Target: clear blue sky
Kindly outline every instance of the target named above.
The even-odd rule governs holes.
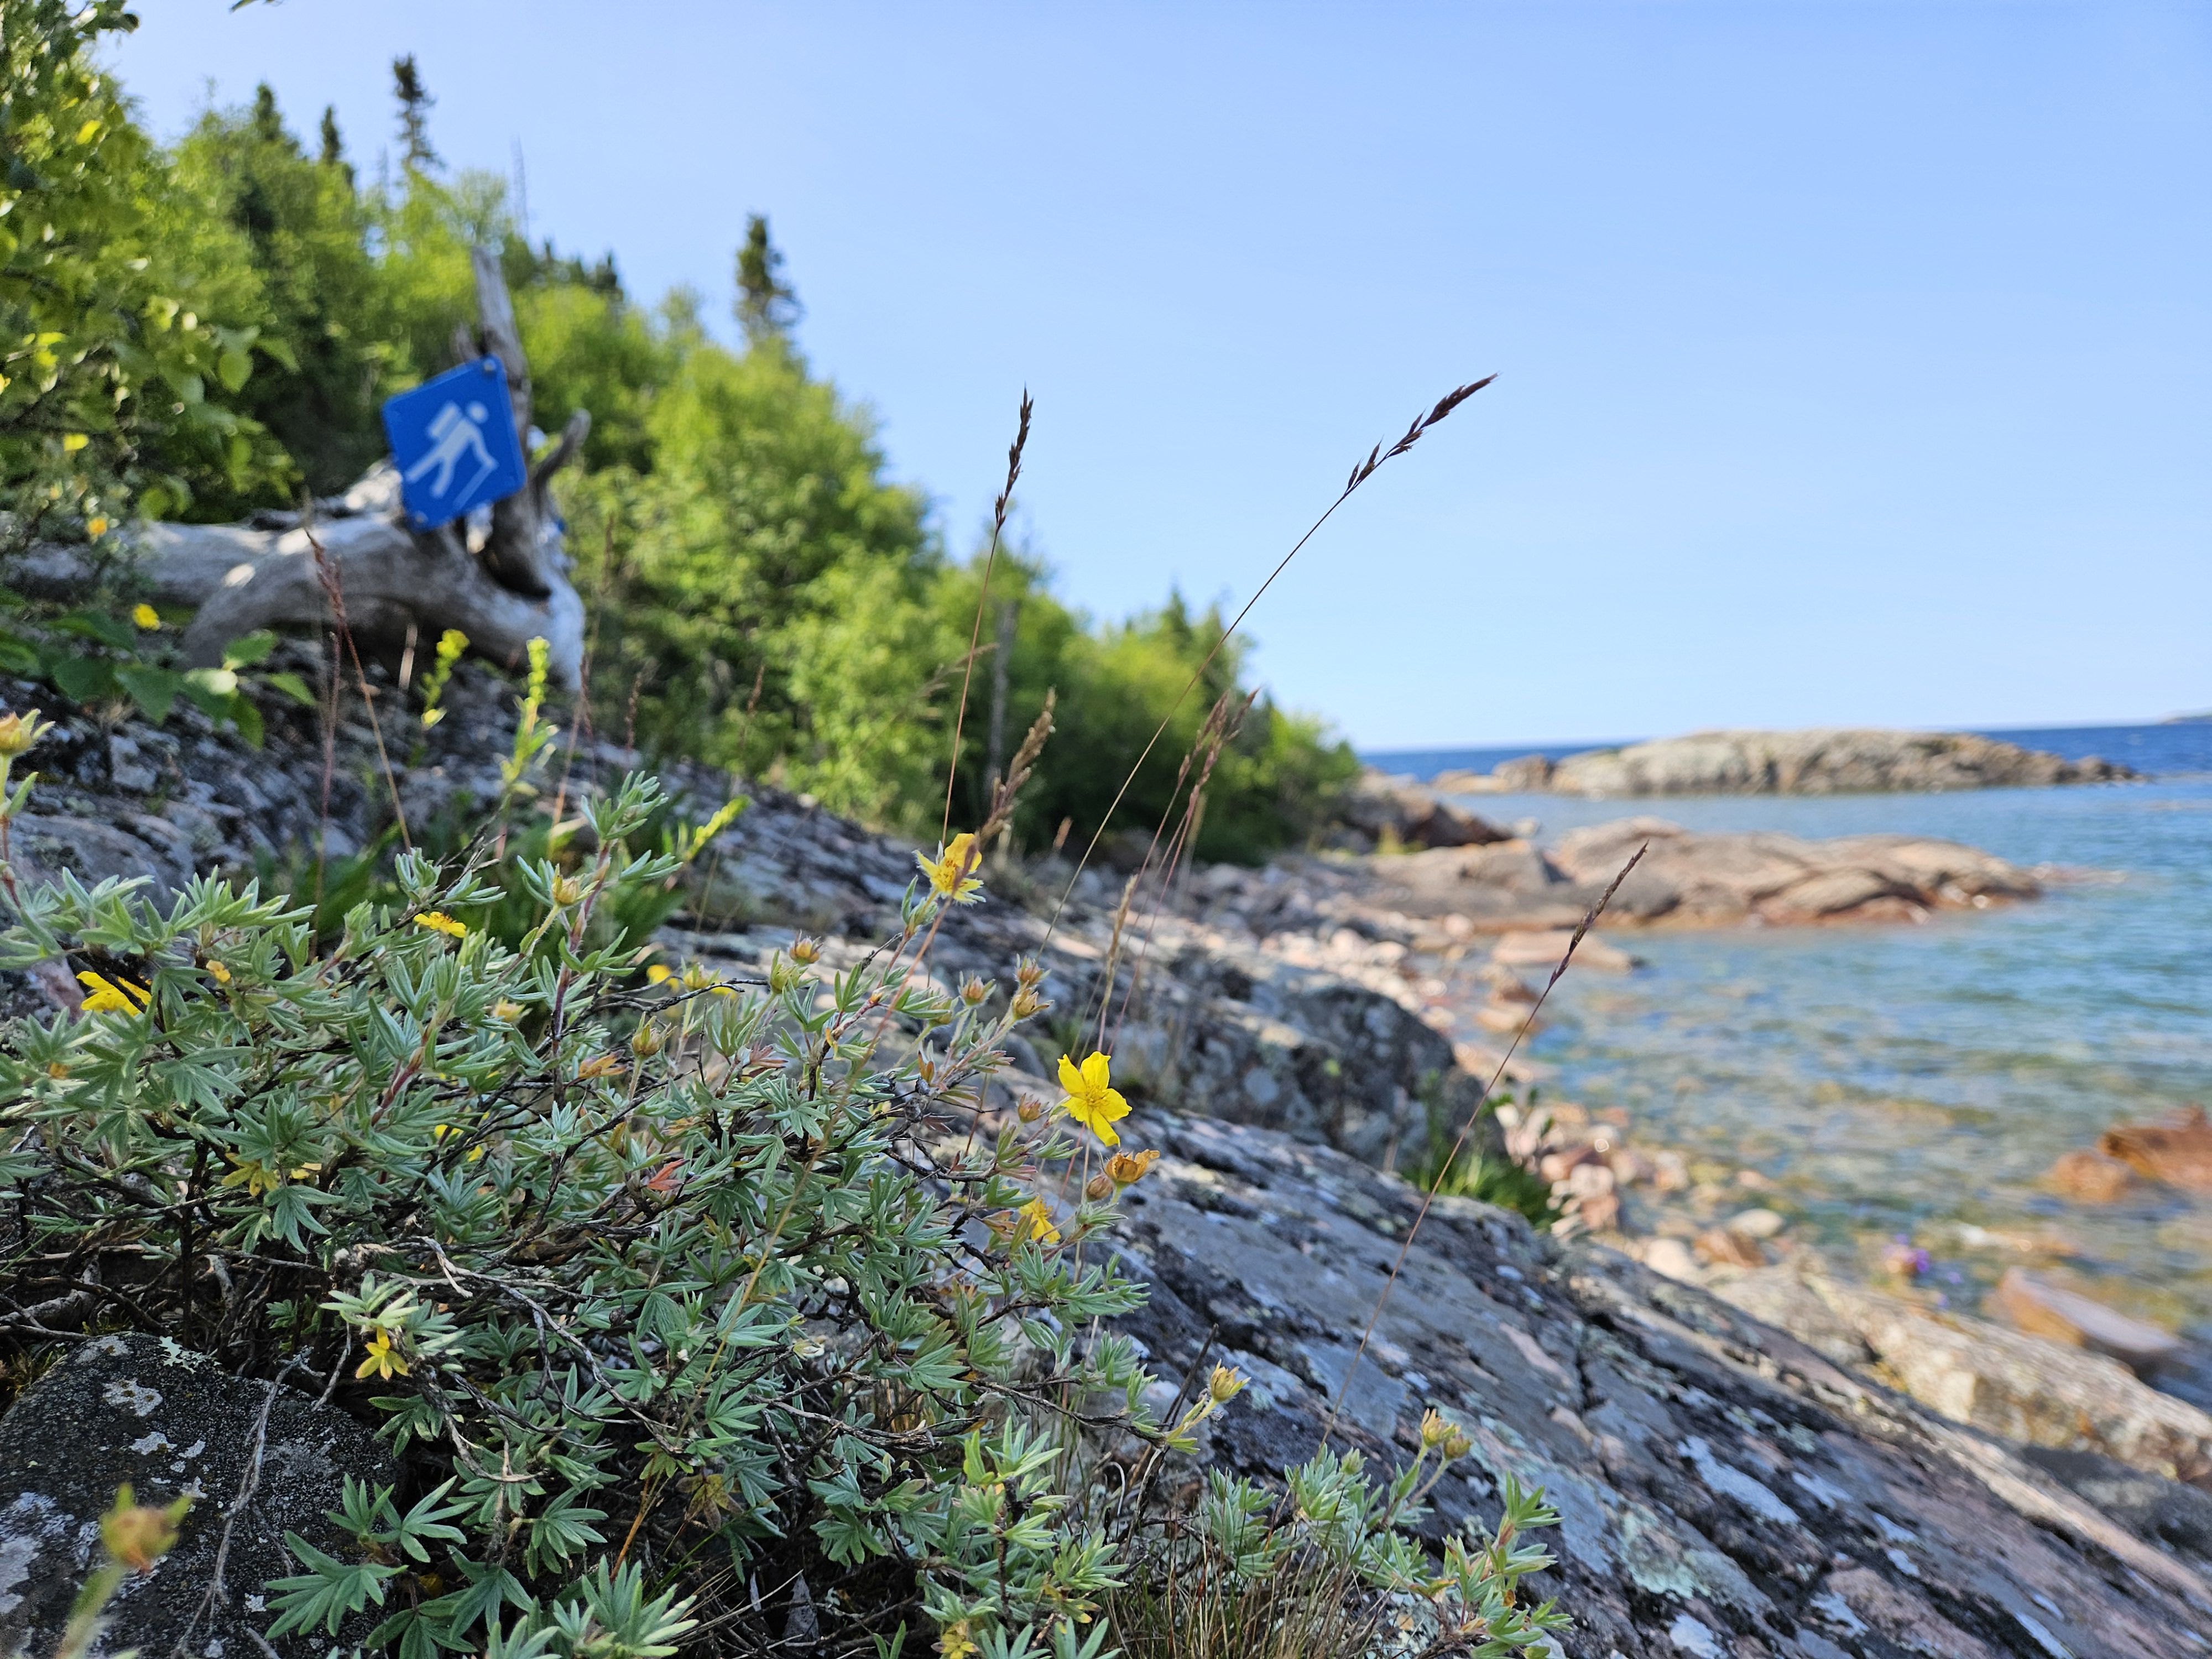
[[[965,551],[994,492],[1023,386],[1038,399],[1024,505],[1066,596],[1105,616],[1156,603],[1170,586],[1241,604],[1366,448],[1456,380],[1496,371],[1498,382],[1355,497],[1254,613],[1258,670],[1285,702],[1324,712],[1365,747],[1653,734],[1719,724],[2027,725],[2136,719],[2212,704],[2212,9],[2201,4],[1862,3],[900,5],[296,0],[230,13],[226,0],[149,0],[115,64],[164,137],[266,77],[299,131],[334,102],[354,156],[370,170],[392,138],[389,59],[412,50],[435,97],[433,140],[452,164],[526,169],[533,228],[587,256],[611,247],[635,294],[690,283],[723,315],[744,214],[767,211],[808,312],[799,338],[817,365],[877,410],[894,471],[932,492],[950,545]]]

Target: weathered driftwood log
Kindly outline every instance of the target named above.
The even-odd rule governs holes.
[[[143,531],[141,565],[158,601],[197,609],[182,647],[192,665],[219,665],[228,641],[262,628],[331,625],[330,586],[333,581],[349,629],[359,641],[397,641],[412,630],[427,641],[452,628],[465,633],[475,653],[507,665],[520,663],[532,638],[546,639],[554,683],[573,690],[580,684],[584,638],[583,605],[569,580],[559,521],[548,493],[553,475],[577,453],[590,426],[588,412],[577,410],[552,448],[533,465],[526,488],[494,506],[489,532],[473,550],[463,521],[416,533],[404,521],[397,470],[381,463],[342,498],[302,521],[297,514],[262,514],[289,528],[155,524]],[[511,301],[495,252],[479,247],[473,257],[482,338],[466,344],[500,357],[507,368],[517,432],[531,431],[532,389]],[[84,574],[81,559],[70,550],[42,546],[18,568],[18,579],[38,589],[64,590]]]

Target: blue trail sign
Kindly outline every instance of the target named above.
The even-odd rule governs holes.
[[[488,356],[440,374],[411,391],[395,395],[383,404],[383,420],[392,453],[401,474],[404,505],[416,530],[430,530],[517,491],[526,483],[526,463],[514,425],[504,366],[496,356]]]

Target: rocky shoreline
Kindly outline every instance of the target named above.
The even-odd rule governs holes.
[[[2093,757],[2075,761],[1978,735],[1874,729],[1822,728],[1792,732],[1717,731],[1579,753],[1555,761],[1534,755],[1502,763],[1488,774],[1447,771],[1430,781],[1440,793],[1542,793],[1600,798],[1627,798],[1680,794],[1822,794],[1883,792],[1925,793],[1970,788],[2031,787],[2132,780],[2141,775],[2130,767]]]
[[[1006,981],[1018,955],[1041,954],[1056,1007],[986,1112],[1048,1089],[1056,1045],[1105,1037],[1136,1110],[1124,1131],[1167,1154],[1117,1246],[1154,1291],[1127,1324],[1164,1377],[1224,1358],[1255,1381],[1203,1450],[1216,1465],[1265,1474],[1310,1453],[1340,1395],[1330,1443],[1395,1457],[1431,1404],[1469,1423],[1482,1470],[1438,1491],[1440,1514],[1491,1510],[1504,1475],[1542,1482],[1565,1516],[1559,1567],[1534,1582],[1579,1620],[1560,1648],[1576,1659],[1781,1655],[2196,1654],[2212,1638],[2209,1417],[2109,1358],[1842,1280],[1791,1243],[1754,1187],[1725,1182],[1561,1103],[1477,1117],[1472,1145],[1539,1170],[1564,1212],[1553,1231],[1472,1200],[1423,1196],[1389,1170],[1476,1114],[1492,1076],[1539,1082],[1543,1068],[1505,1055],[1571,927],[1633,846],[1653,844],[1607,925],[1886,920],[2033,896],[2036,878],[1948,843],[1693,836],[1646,820],[1540,848],[1507,829],[1402,855],[1291,858],[1267,869],[1193,871],[1165,897],[1054,861],[987,870],[994,901],[949,917],[929,965],[949,986],[970,971]],[[204,869],[246,870],[316,833],[325,780],[312,716],[283,715],[256,756],[181,709],[167,731],[69,720],[35,758],[46,775],[16,850],[49,874],[149,874],[172,889]],[[879,935],[914,871],[912,847],[749,783],[750,805],[714,842],[661,944],[668,957],[729,972],[813,933],[833,963]],[[511,687],[465,669],[434,731],[388,719],[385,734],[410,823],[428,826],[464,798],[491,799],[512,732]],[[334,853],[368,844],[382,781],[370,729],[343,725],[329,781]],[[591,789],[636,757],[586,737],[562,757],[556,788]],[[695,819],[720,805],[732,781],[702,768],[668,775]],[[1446,970],[1479,962],[1492,1018],[1453,1005]],[[1626,969],[1630,951],[1599,935],[1583,942],[1574,972]],[[74,987],[12,975],[11,1012],[50,1006]],[[1407,1256],[1364,1355],[1359,1338],[1402,1248]],[[1468,836],[1464,812],[1431,832]]]

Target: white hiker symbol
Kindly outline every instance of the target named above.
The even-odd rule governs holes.
[[[458,403],[448,401],[428,422],[428,433],[435,441],[432,448],[405,471],[406,482],[416,483],[434,466],[438,472],[430,494],[441,498],[447,495],[456,465],[466,452],[472,451],[481,465],[460,493],[465,496],[496,467],[478,423],[488,419],[489,411],[482,402],[471,401],[465,413]]]

